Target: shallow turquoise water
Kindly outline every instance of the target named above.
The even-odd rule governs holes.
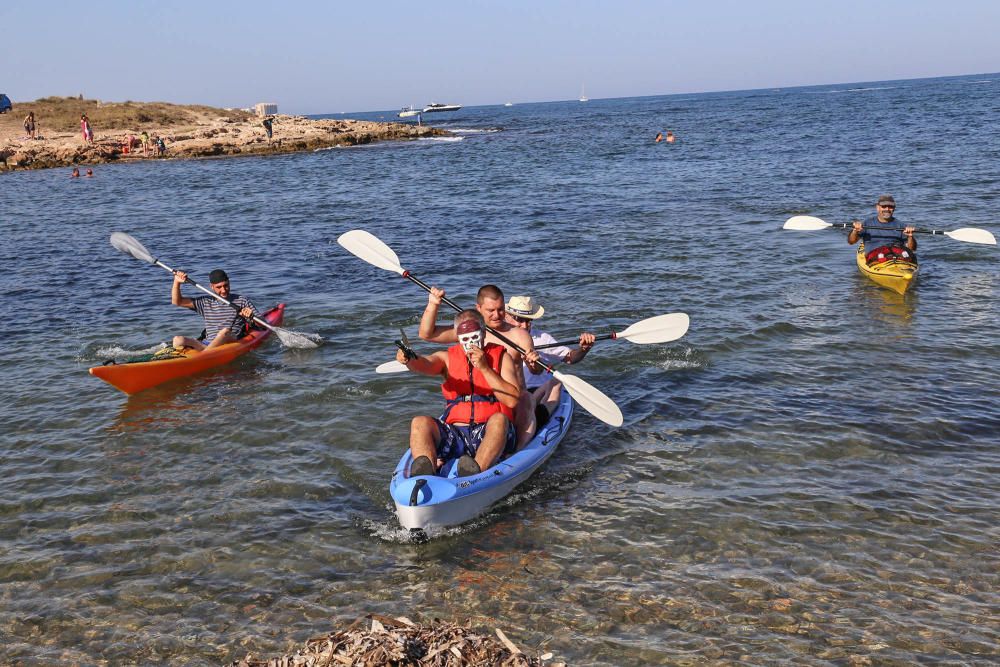
[[[6,350],[0,357],[3,483],[0,498],[0,662],[214,664],[255,653],[274,654],[368,612],[466,620],[502,628],[516,643],[579,664],[810,663],[946,661],[982,665],[1000,660],[997,457],[999,250],[921,236],[921,282],[903,298],[862,279],[840,232],[779,232],[789,216],[809,213],[837,223],[867,212],[878,193],[894,192],[900,219],[930,228],[996,227],[999,74],[972,77],[763,91],[464,109],[439,121],[462,140],[387,144],[278,157],[99,166],[94,179],[69,180],[65,169],[0,177],[0,229]],[[413,334],[425,297],[415,286],[344,253],[335,238],[361,226],[394,247],[404,266],[465,304],[485,281],[537,297],[547,308],[542,327],[560,336],[607,331],[662,312],[690,313],[689,336],[662,347],[603,341],[574,372],[618,401],[625,427],[613,430],[580,411],[562,447],[524,490],[483,519],[423,544],[410,543],[394,521],[387,486],[413,414],[437,411],[441,396],[428,378],[374,375],[372,368],[391,357],[399,325]],[[85,373],[112,348],[145,349],[177,333],[197,333],[198,318],[169,305],[170,276],[116,252],[106,240],[115,229],[132,233],[163,259],[201,276],[219,265],[260,305],[288,302],[286,327],[321,334],[328,342],[316,351],[282,349],[275,341],[228,368],[127,398]],[[651,140],[667,127],[680,137],[672,147]]]

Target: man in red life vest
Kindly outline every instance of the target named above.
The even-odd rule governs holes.
[[[435,474],[444,462],[458,457],[458,476],[465,476],[477,474],[493,465],[501,455],[513,453],[515,442],[513,416],[520,392],[516,382],[516,371],[520,368],[501,345],[486,342],[485,324],[482,315],[475,310],[465,310],[455,316],[453,330],[459,343],[425,357],[421,356],[411,359],[401,350],[397,352],[397,360],[416,373],[443,376],[442,391],[448,406],[440,419],[424,416],[415,417],[411,422],[410,447],[413,460],[410,469],[410,476]]]
[[[488,327],[500,333],[525,351],[524,356],[516,349],[487,331],[485,341],[504,346],[515,367],[514,384],[520,389],[514,420],[518,444],[527,443],[534,435],[536,428],[533,397],[525,389],[525,382],[522,370],[522,362],[535,372],[539,372],[541,368],[538,364],[539,359],[530,334],[523,329],[512,326],[506,321],[504,295],[496,285],[486,284],[477,291],[476,309]],[[453,327],[436,324],[438,309],[446,292],[436,287],[432,287],[420,322],[419,337],[425,341],[443,344],[451,344],[457,341]]]

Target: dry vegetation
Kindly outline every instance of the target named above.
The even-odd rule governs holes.
[[[201,105],[179,105],[162,102],[107,102],[69,97],[52,96],[25,103],[14,103],[12,111],[0,116],[0,125],[12,125],[20,130],[24,117],[33,110],[41,132],[73,132],[79,130],[81,114],[87,114],[93,127],[105,130],[127,130],[139,127],[164,127],[196,124],[199,118],[210,114],[222,119],[241,121],[252,117],[244,111],[235,110],[229,111]]]

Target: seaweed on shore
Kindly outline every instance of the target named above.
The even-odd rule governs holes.
[[[551,667],[565,667],[565,663],[545,663],[553,657],[550,652],[538,657],[530,657],[519,650],[499,629],[495,629],[495,636],[481,633],[468,626],[461,626],[437,620],[428,625],[417,625],[405,617],[392,618],[377,614],[371,614],[357,620],[345,629],[310,639],[295,653],[278,658],[258,659],[249,654],[242,660],[231,663],[229,667],[339,667],[343,665],[457,667],[472,666],[539,667],[547,664]],[[363,628],[365,618],[372,620],[369,628]]]

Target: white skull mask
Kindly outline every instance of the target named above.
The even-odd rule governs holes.
[[[467,320],[458,327],[458,340],[467,354],[470,351],[474,348],[481,348],[483,345],[483,331],[475,320]]]

